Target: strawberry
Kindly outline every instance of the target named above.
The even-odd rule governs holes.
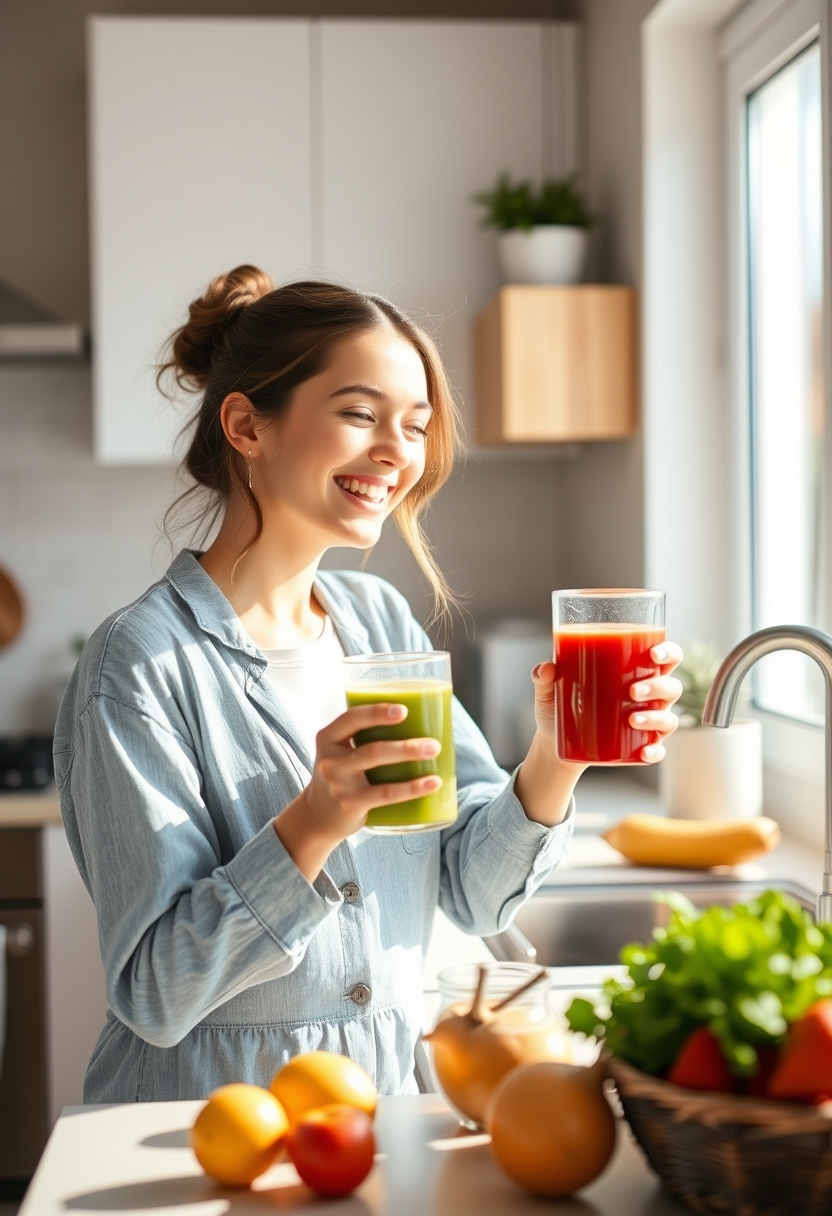
[[[832,999],[823,999],[812,1005],[789,1029],[785,1045],[782,1049],[779,1062],[768,1087],[768,1096],[782,1099],[815,1102],[823,1095],[832,1094]]]
[[[737,1087],[737,1080],[730,1072],[717,1039],[707,1027],[700,1027],[692,1032],[682,1047],[667,1075],[667,1080],[685,1088],[717,1092],[734,1092]]]

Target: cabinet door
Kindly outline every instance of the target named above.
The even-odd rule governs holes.
[[[324,21],[312,31],[313,72],[321,71],[320,161],[315,170],[323,190],[315,257],[326,270],[353,285],[380,292],[437,329],[446,365],[464,400],[469,397],[469,334],[471,319],[500,286],[494,234],[479,227],[481,209],[472,202],[473,193],[491,187],[499,171],[535,178],[575,168],[577,27],[527,22],[379,20]]]
[[[309,23],[302,20],[98,17],[90,19],[89,40],[95,443],[97,459],[109,464],[170,464],[175,435],[187,417],[191,399],[172,405],[155,389],[155,365],[168,334],[186,319],[188,305],[214,274],[253,261],[279,280],[306,274],[311,258],[310,206]]]

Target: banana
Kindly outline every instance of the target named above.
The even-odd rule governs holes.
[[[622,820],[602,835],[605,840],[632,862],[642,865],[694,869],[737,865],[771,851],[780,842],[780,829],[772,819],[762,817],[746,821],[700,821],[664,818],[643,814],[633,814]]]

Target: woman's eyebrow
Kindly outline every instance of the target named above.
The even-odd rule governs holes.
[[[341,387],[330,394],[330,399],[337,397],[346,395],[359,394],[367,395],[376,399],[384,399],[387,395],[376,387],[363,384],[352,384]],[[413,404],[411,408],[422,409],[428,410],[432,412],[432,406],[426,401],[418,401]]]

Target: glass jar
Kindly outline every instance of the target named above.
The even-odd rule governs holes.
[[[427,1038],[431,1048],[434,1073],[441,1091],[464,1125],[473,1129],[483,1127],[485,1108],[492,1091],[507,1072],[522,1064],[571,1058],[560,1018],[551,1007],[549,1000],[550,979],[547,975],[504,1008],[494,1010],[500,1003],[539,973],[540,967],[522,963],[495,963],[487,968],[482,1004],[485,1019],[479,1024],[468,1018],[479,978],[480,965],[466,964],[446,969],[439,974],[440,1008],[435,1029]]]

